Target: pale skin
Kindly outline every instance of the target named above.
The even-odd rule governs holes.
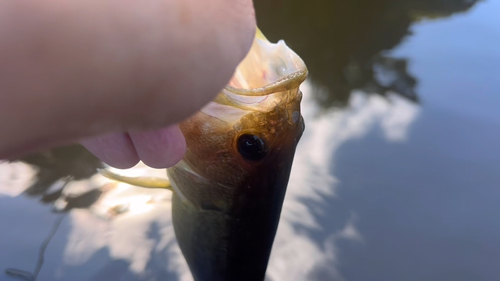
[[[147,165],[157,168],[166,168],[178,162],[185,152],[185,141],[176,123],[191,115],[212,99],[228,82],[235,68],[249,50],[256,29],[252,0],[114,0],[106,1],[22,0],[10,1],[0,0],[0,159],[13,159],[34,151],[79,141],[106,163],[119,168],[131,167],[141,160]]]

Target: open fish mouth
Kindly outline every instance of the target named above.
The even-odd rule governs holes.
[[[291,89],[298,88],[302,82],[306,79],[308,72],[303,60],[281,40],[276,43],[269,42],[265,36],[258,29],[256,35],[249,53],[237,67],[233,76],[226,87],[222,91],[213,101],[221,105],[226,105],[246,110],[268,111],[277,106],[281,106],[283,99],[295,98],[296,95],[300,95],[300,91],[288,91]]]
[[[260,95],[267,94],[270,88],[273,89],[278,86],[285,84],[284,82],[297,82],[292,84],[298,85],[306,78],[307,70],[305,65],[301,58],[287,46],[283,40],[278,41],[278,43],[271,43],[258,29],[252,47],[247,55],[237,68],[226,89],[231,92],[234,91],[242,95],[256,95],[258,91]]]

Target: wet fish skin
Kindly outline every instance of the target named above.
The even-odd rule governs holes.
[[[276,232],[290,172],[295,147],[290,147],[279,154],[288,154],[283,158],[278,158],[283,162],[270,165],[267,173],[257,177],[250,177],[244,186],[251,186],[245,191],[240,190],[241,194],[236,199],[235,206],[231,211],[211,210],[201,210],[193,205],[183,203],[179,196],[174,194],[172,207],[174,228],[178,242],[195,280],[199,281],[232,280],[264,280],[266,270],[272,246]]]

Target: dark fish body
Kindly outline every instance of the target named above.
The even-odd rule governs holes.
[[[291,168],[292,159],[286,159],[285,165],[269,172],[273,176],[265,175],[254,180],[258,183],[249,182],[247,186],[252,186],[241,198],[247,203],[244,208],[236,208],[227,213],[219,210],[200,210],[190,204],[186,204],[174,194],[172,208],[174,229],[180,247],[186,259],[195,280],[200,281],[253,280],[264,280],[266,269],[277,228]]]

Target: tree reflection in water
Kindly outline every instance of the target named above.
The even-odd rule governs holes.
[[[407,36],[411,34],[411,24],[422,19],[442,17],[467,10],[475,4],[478,0],[353,0],[349,1],[333,0],[313,0],[305,2],[298,0],[255,0],[256,13],[261,30],[272,40],[284,39],[304,60],[310,71],[310,78],[317,88],[313,93],[319,105],[323,107],[340,106],[346,105],[353,90],[362,90],[368,93],[385,95],[389,92],[394,92],[413,101],[419,101],[415,89],[417,80],[407,72],[407,59],[390,57],[385,52],[395,47]]]

